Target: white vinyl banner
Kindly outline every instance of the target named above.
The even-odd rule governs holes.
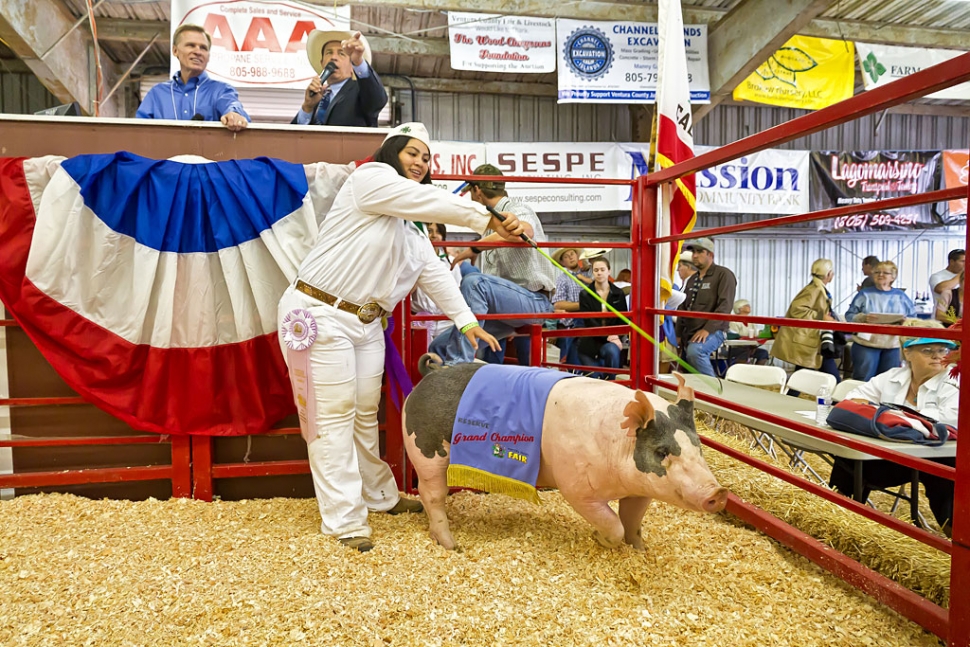
[[[477,166],[486,163],[486,145],[482,143],[468,142],[440,141],[431,143],[431,171],[433,176],[444,175],[470,175]],[[452,192],[456,191],[465,182],[459,181],[443,181],[435,180],[434,185]]]
[[[491,14],[448,12],[450,56],[452,69],[488,72],[523,73],[547,73],[556,70],[556,33],[554,20],[524,16],[505,16]]]
[[[584,102],[589,103],[654,103],[656,99],[659,43],[657,23],[586,21],[559,19],[557,23],[557,49],[559,58],[558,95],[560,103]],[[685,25],[684,32],[691,103],[710,103],[710,90],[706,25]]]
[[[487,161],[498,167],[506,176],[533,176],[551,178],[615,178],[621,152],[613,143],[488,143],[486,147]],[[580,212],[620,210],[626,208],[622,203],[623,193],[631,190],[625,186],[531,183],[510,183],[507,187],[510,198],[528,204],[537,212]]]
[[[207,72],[212,77],[238,87],[262,87],[303,89],[316,74],[308,60],[306,52],[307,34],[314,30],[349,29],[350,7],[327,8],[322,6],[311,6],[291,1],[247,1],[213,2],[209,0],[171,0],[171,33],[183,24],[195,24],[203,27],[213,39]],[[172,74],[179,70],[179,62],[173,57],[171,65]]]
[[[496,165],[505,175],[540,177],[634,179],[646,173],[649,143],[510,143],[432,142],[432,174],[437,175],[471,174],[477,166],[487,162]],[[769,149],[697,173],[697,208],[699,212],[786,215],[809,212],[809,152]],[[507,189],[511,198],[528,204],[538,213],[563,212],[628,211],[631,204],[631,187],[624,185],[586,185],[559,183],[509,183]],[[436,185],[452,192],[463,183],[458,181],[435,181]],[[696,146],[696,155],[708,151],[711,147]]]
[[[809,212],[809,179],[810,157],[808,151],[768,149],[698,172],[696,182],[698,211],[724,213],[791,215]],[[696,154],[707,152],[713,148],[697,146]]]
[[[866,91],[884,85],[966,53],[962,51],[880,45],[856,42],[855,46]],[[970,100],[970,83],[963,83],[926,96],[931,99]]]

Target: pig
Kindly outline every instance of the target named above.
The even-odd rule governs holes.
[[[678,374],[679,385],[676,403],[610,382],[577,376],[556,382],[549,394],[543,418],[538,488],[558,488],[565,500],[595,528],[595,539],[604,547],[615,548],[625,543],[641,551],[644,547],[641,532],[642,519],[652,498],[692,511],[715,513],[724,509],[728,492],[715,479],[701,453],[701,444],[694,425],[694,392]],[[407,398],[402,416],[404,443],[419,480],[419,494],[429,519],[431,539],[446,549],[458,549],[444,507],[449,490],[446,479],[453,426],[460,397],[481,364],[462,364],[430,371]],[[619,515],[607,505],[613,500],[619,500]]]

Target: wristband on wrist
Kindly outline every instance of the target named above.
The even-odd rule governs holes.
[[[472,252],[476,254],[479,254],[483,251],[479,248],[477,248],[473,246],[470,246],[469,248]]]
[[[471,329],[479,326],[479,322],[474,322],[469,324],[468,324],[460,328],[460,333],[464,334],[469,330]]]

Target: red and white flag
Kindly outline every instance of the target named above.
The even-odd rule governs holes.
[[[657,117],[655,171],[664,169],[694,157],[692,131],[693,126],[681,4],[679,0],[659,0],[659,73],[656,106]],[[690,232],[696,222],[695,175],[691,174],[662,186],[658,209],[658,236],[664,236]],[[678,241],[662,246],[660,252],[660,299],[664,302],[670,297],[673,283],[672,279],[682,243]]]

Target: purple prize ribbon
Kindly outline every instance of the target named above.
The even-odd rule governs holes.
[[[392,336],[394,328],[394,317],[387,317],[387,326],[384,330],[385,348],[384,370],[388,378],[389,391],[395,407],[400,411],[402,398],[398,394],[399,390],[405,399],[413,390],[413,386],[400,353],[393,341]]]

